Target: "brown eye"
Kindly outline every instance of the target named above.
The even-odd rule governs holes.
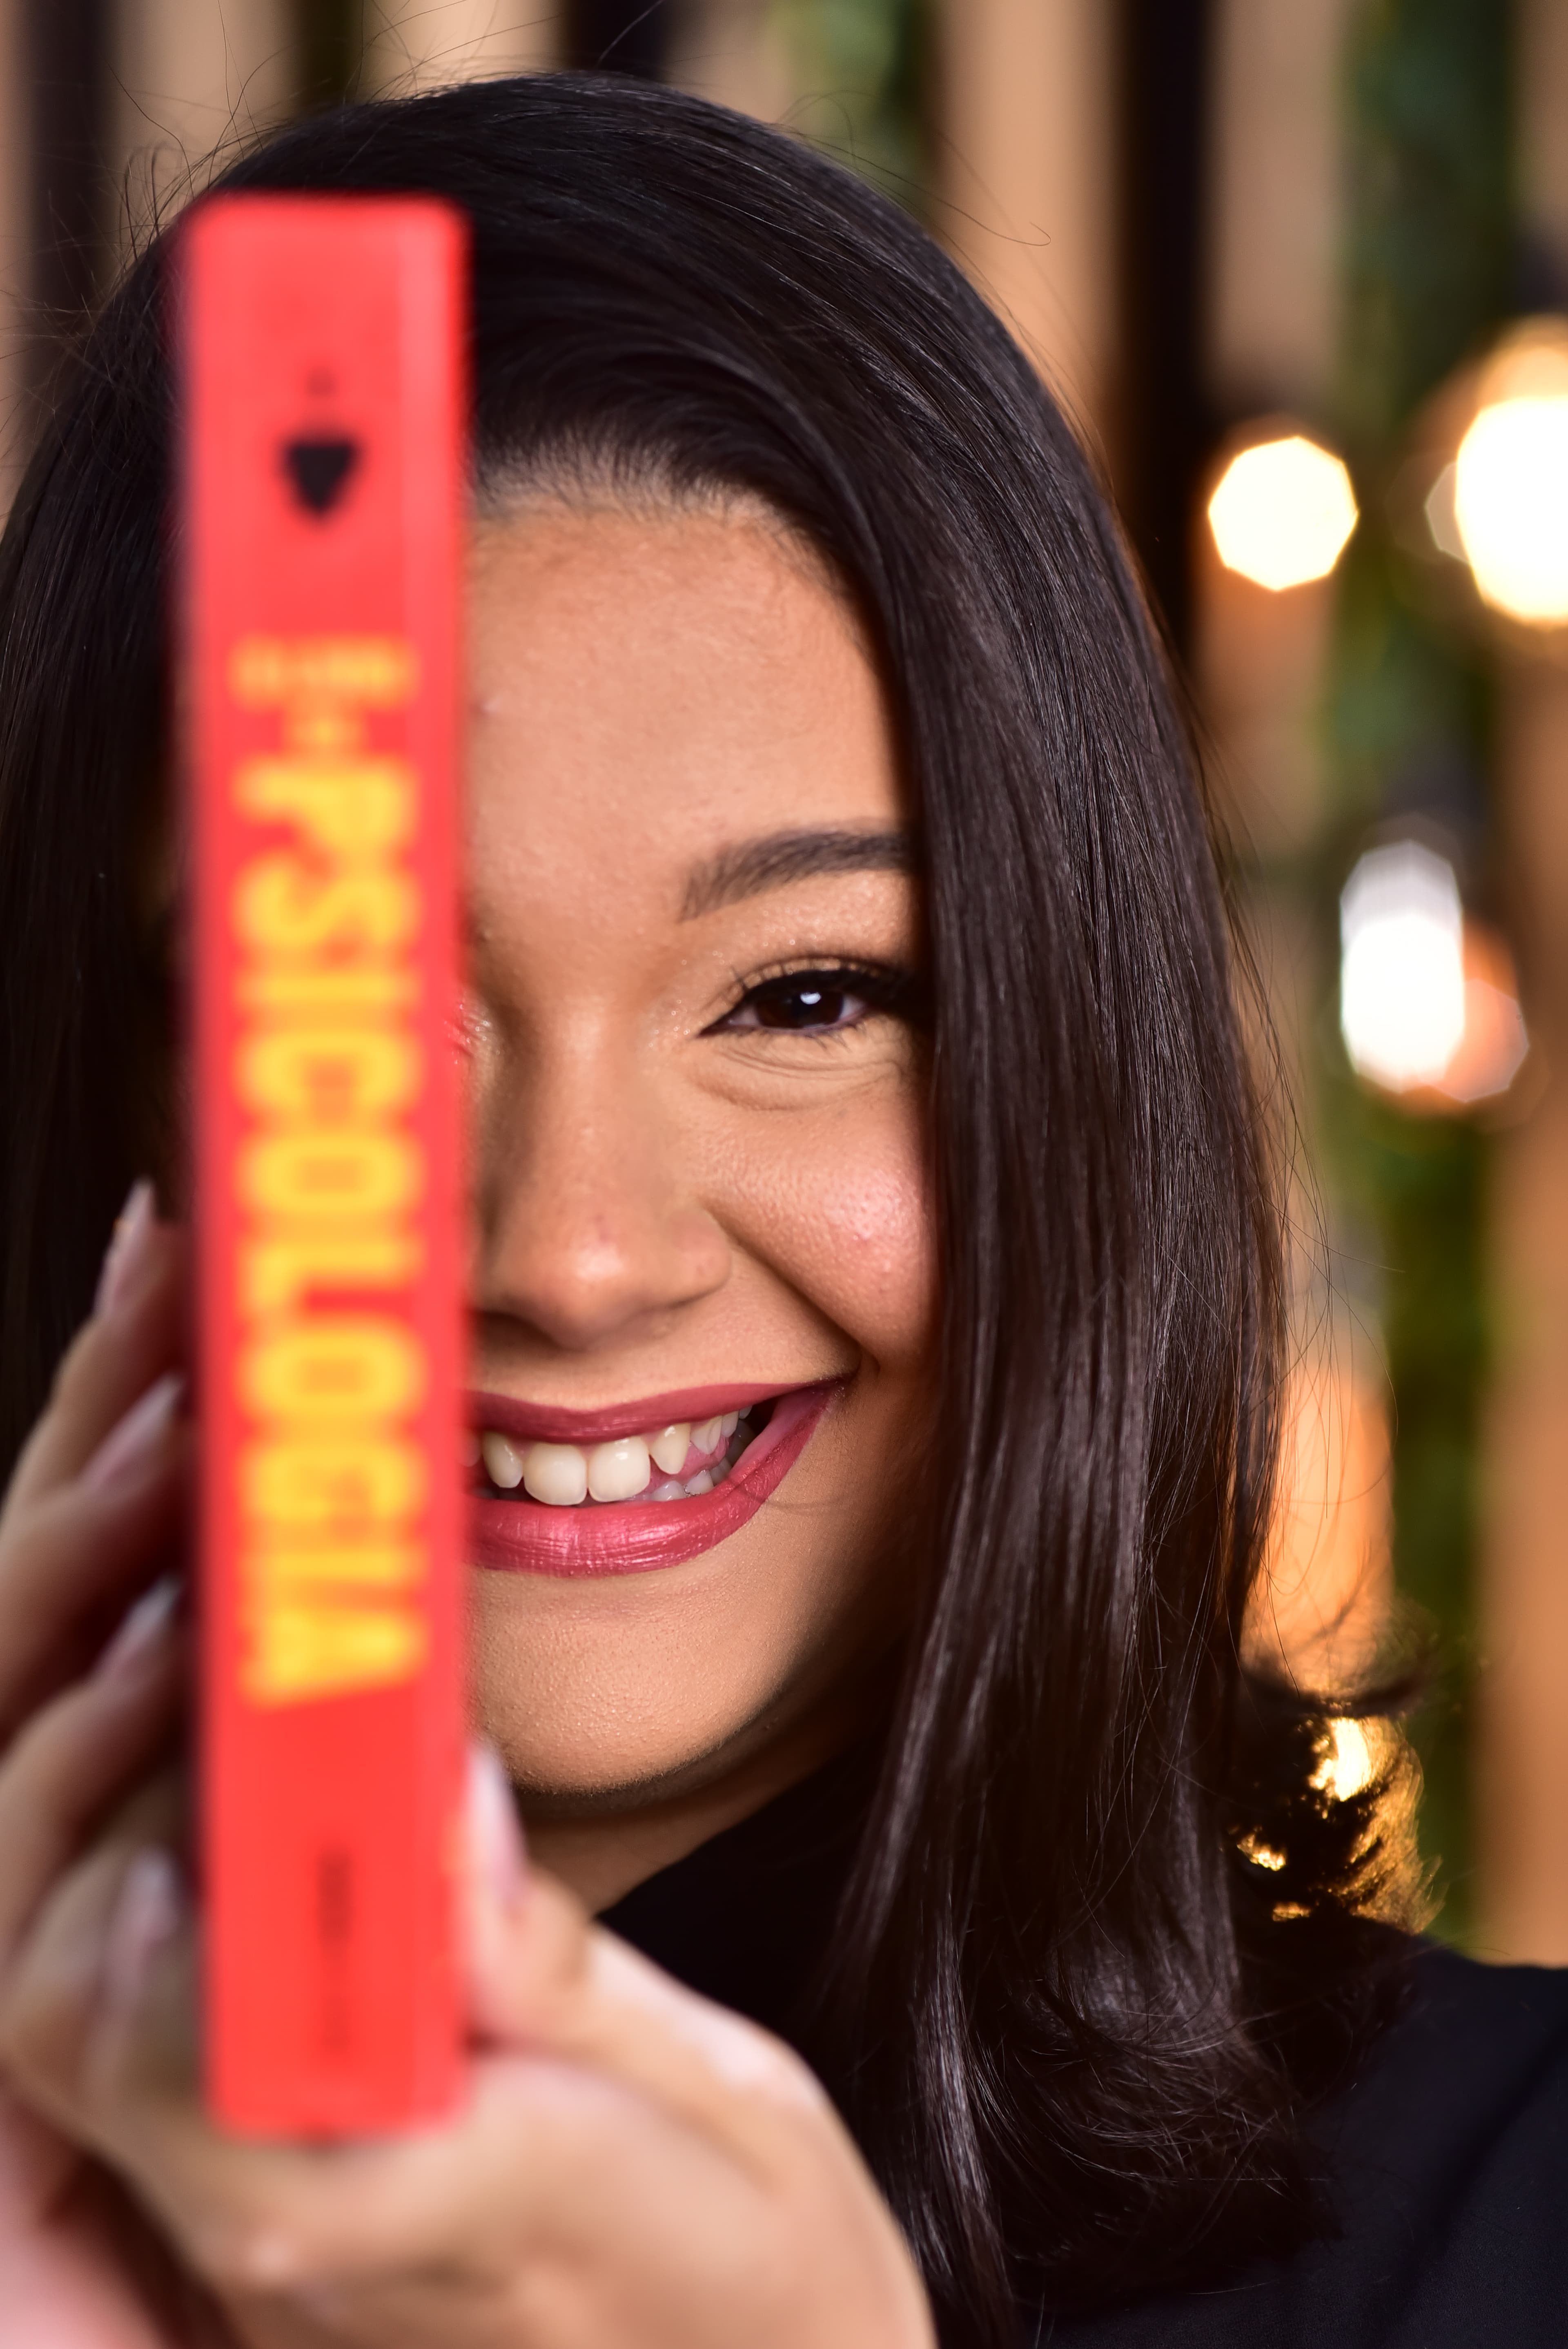
[[[874,999],[876,989],[867,975],[839,972],[801,972],[773,978],[750,988],[721,1025],[730,1029],[756,1029],[789,1032],[819,1032],[853,1027],[879,1006]]]
[[[746,988],[732,1009],[704,1032],[711,1035],[739,1030],[821,1036],[847,1033],[883,1015],[920,1024],[923,1016],[923,993],[914,974],[900,968],[849,965],[777,972]]]
[[[777,979],[769,987],[758,987],[741,1010],[751,1010],[751,1021],[746,1024],[774,1029],[811,1029],[815,1027],[849,1027],[867,1010],[863,999],[851,993],[843,980],[811,977],[801,979]]]

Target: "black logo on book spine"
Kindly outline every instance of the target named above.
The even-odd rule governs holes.
[[[316,517],[325,517],[337,504],[362,455],[359,442],[346,438],[300,438],[286,442],[283,450],[283,461],[298,502]]]

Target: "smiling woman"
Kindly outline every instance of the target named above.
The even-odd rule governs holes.
[[[865,1679],[909,1618],[909,1577],[890,1570],[928,1406],[933,1274],[919,1042],[909,1023],[922,946],[900,779],[880,681],[855,611],[808,548],[754,499],[616,490],[613,481],[555,467],[490,499],[478,534],[472,620],[470,1072],[477,1143],[475,1429],[481,1468],[475,1526],[480,1709],[530,1806],[533,1847],[599,1906],[829,1758],[865,1709]],[[572,1800],[590,1793],[616,1814],[595,1859]]]
[[[1281,1225],[1211,843],[1156,634],[1085,460],[1028,364],[952,265],[899,212],[800,145],[665,90],[573,77],[470,88],[296,125],[227,173],[230,188],[429,191],[464,209],[474,231],[476,417],[467,889],[474,1714],[468,2097],[449,2123],[409,2138],[323,2148],[236,2144],[201,2112],[190,2013],[201,1917],[179,1826],[180,1638],[153,1579],[179,1537],[184,1134],[177,992],[181,854],[168,802],[166,243],[154,242],[101,317],[18,497],[0,559],[1,1405],[13,1475],[0,1555],[0,2255],[43,2344],[239,2341],[260,2349],[923,2349],[1057,2341],[1489,2340],[1558,2338],[1563,2234],[1550,2194],[1519,2262],[1497,2226],[1444,2265],[1460,2178],[1486,2213],[1550,2171],[1568,2028],[1563,1992],[1412,1953],[1377,1824],[1391,1769],[1338,1795],[1326,1705],[1247,1669],[1243,1635],[1270,1526],[1281,1373]],[[150,1169],[171,1222],[138,1188],[100,1271],[116,1198]]]

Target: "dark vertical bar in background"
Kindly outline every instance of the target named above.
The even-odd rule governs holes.
[[[568,65],[576,70],[604,70],[657,81],[665,70],[671,34],[671,0],[571,0],[566,12],[565,47]]]
[[[1204,388],[1206,175],[1212,0],[1119,0],[1119,146],[1121,160],[1119,496],[1131,535],[1177,646],[1187,650],[1191,623],[1191,542],[1193,507],[1213,434]]]
[[[47,393],[61,340],[78,329],[102,290],[111,264],[115,195],[108,159],[110,95],[110,0],[28,0],[25,21],[24,54],[29,87],[29,274],[28,388],[36,400]]]
[[[304,114],[340,105],[353,96],[363,60],[365,39],[365,0],[293,0],[293,26],[298,107]]]

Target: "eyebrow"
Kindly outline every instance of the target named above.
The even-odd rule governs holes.
[[[681,908],[681,920],[693,919],[746,898],[820,875],[876,871],[913,873],[915,864],[913,841],[908,833],[827,830],[782,832],[735,845],[694,866],[688,875]]]

